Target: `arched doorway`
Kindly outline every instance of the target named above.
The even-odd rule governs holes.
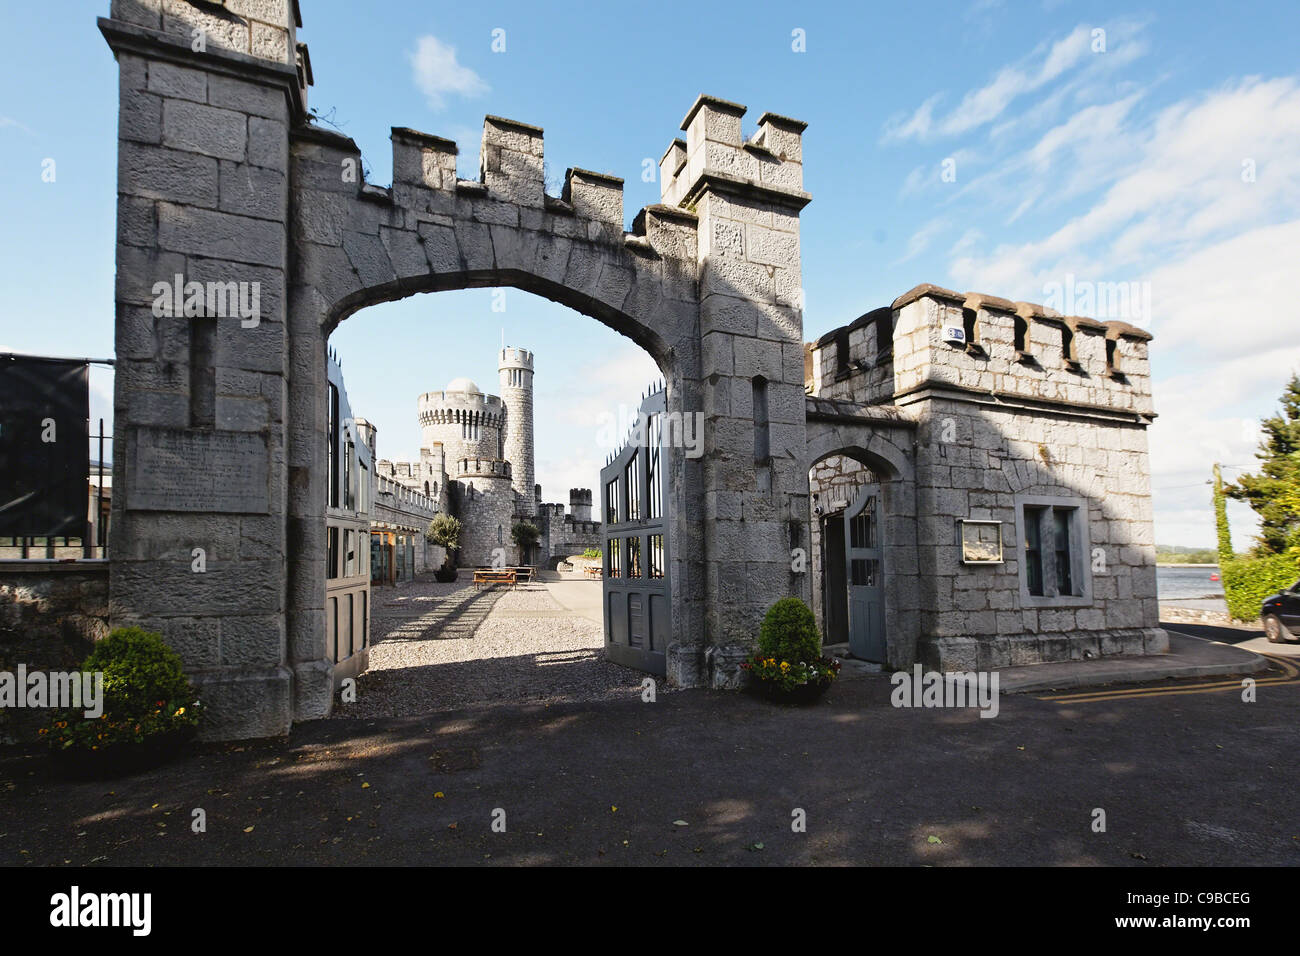
[[[812,603],[824,643],[852,656],[896,668],[908,668],[916,658],[921,595],[916,550],[916,513],[911,441],[912,423],[889,420],[841,420],[820,412],[814,402],[808,414]]]

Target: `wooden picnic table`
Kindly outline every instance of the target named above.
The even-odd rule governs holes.
[[[603,570],[601,566],[595,565],[587,565],[584,569],[585,574],[590,577],[601,577]]]
[[[517,582],[516,569],[505,569],[479,568],[474,571],[474,583],[476,590],[485,584],[508,584],[514,587]]]

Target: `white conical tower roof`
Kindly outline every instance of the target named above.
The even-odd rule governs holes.
[[[455,379],[447,386],[446,391],[451,392],[461,392],[482,394],[481,389],[471,380],[465,377],[460,377]]]

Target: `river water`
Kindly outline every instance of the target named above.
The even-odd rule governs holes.
[[[1222,582],[1217,580],[1211,580],[1211,575],[1219,575],[1218,567],[1194,567],[1162,566],[1157,568],[1157,582],[1158,596],[1161,601],[1222,598],[1224,594]]]

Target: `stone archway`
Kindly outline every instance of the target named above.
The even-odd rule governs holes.
[[[847,459],[861,466],[868,477],[865,482],[879,486],[884,580],[884,620],[887,666],[907,670],[916,659],[920,625],[920,602],[914,452],[915,423],[888,407],[850,406],[828,400],[808,398],[805,467],[809,469],[829,459]],[[821,582],[810,574],[813,605],[818,605],[817,594]],[[816,506],[810,501],[810,526],[817,521]],[[819,623],[823,622],[824,609],[817,606]]]
[[[544,194],[542,129],[488,116],[476,181],[458,179],[454,142],[401,127],[392,128],[393,184],[366,184],[355,142],[311,124],[305,105],[312,71],[305,45],[296,42],[297,3],[230,0],[224,5],[113,0],[111,17],[98,22],[120,66],[115,418],[115,548],[111,564],[112,620],[156,628],[178,649],[212,708],[207,735],[228,738],[284,733],[292,721],[330,713],[332,674],[324,649],[323,504],[325,342],[335,325],[360,308],[424,291],[510,285],[554,299],[630,337],[650,353],[664,372],[670,410],[702,417],[702,455],[678,447],[668,463],[674,523],[680,529],[669,678],[682,685],[730,686],[762,613],[774,600],[804,588],[789,566],[790,532],[807,514],[798,214],[810,198],[802,189],[801,122],[766,112],[753,137],[741,138],[742,105],[701,95],[659,163],[662,202],[642,209],[626,232],[621,179],[572,167],[559,198]],[[206,574],[191,573],[191,552],[206,553]],[[756,421],[752,397],[762,390],[764,413]]]

